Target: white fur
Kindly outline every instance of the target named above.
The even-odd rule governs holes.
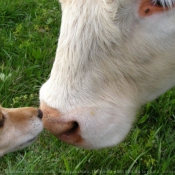
[[[80,127],[81,137],[85,140],[84,145],[77,145],[89,148],[98,148],[115,145],[125,138],[131,127],[137,110],[145,103],[156,98],[170,88],[174,86],[175,82],[175,9],[173,8],[165,12],[152,15],[144,18],[138,15],[138,11],[140,0],[88,0],[84,1],[76,0],[61,0],[63,13],[61,30],[55,60],[50,77],[40,90],[40,96],[41,104],[44,102],[49,106],[56,109],[62,113],[61,120],[68,121],[77,121]],[[175,2],[168,0],[166,1],[170,6]],[[74,111],[79,111],[75,116]],[[165,4],[163,0],[161,4]]]

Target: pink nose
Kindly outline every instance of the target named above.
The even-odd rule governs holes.
[[[40,107],[43,113],[43,117],[42,119],[45,130],[46,129],[54,135],[59,139],[70,144],[77,145],[81,144],[83,140],[80,135],[80,129],[79,124],[75,121],[64,122],[64,117],[66,117],[66,115],[61,113],[56,109],[49,107],[45,102],[41,102]]]

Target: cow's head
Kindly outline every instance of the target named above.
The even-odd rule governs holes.
[[[45,114],[44,121],[45,128],[61,140],[74,145],[86,148],[100,148],[115,145],[124,139],[131,127],[135,117],[136,111],[145,103],[156,98],[170,88],[175,85],[175,15],[174,0],[72,0],[61,0],[62,10],[62,23],[56,56],[50,77],[46,83],[41,87],[40,94],[41,108]]]

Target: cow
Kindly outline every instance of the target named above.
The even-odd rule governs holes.
[[[67,143],[80,147],[88,149],[97,149],[114,146],[121,142],[126,136],[130,130],[135,119],[136,114],[140,107],[148,102],[153,100],[175,85],[175,0],[60,0],[62,12],[62,21],[55,59],[49,78],[42,86],[40,90],[40,107],[44,114],[43,121],[45,128],[59,139]]]

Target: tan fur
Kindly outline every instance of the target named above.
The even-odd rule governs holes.
[[[9,152],[12,152],[23,148],[31,144],[36,139],[38,135],[42,130],[43,128],[41,119],[42,115],[37,108],[28,107],[24,108],[13,108],[7,109],[9,108],[4,108],[0,106],[0,156],[1,156]]]

